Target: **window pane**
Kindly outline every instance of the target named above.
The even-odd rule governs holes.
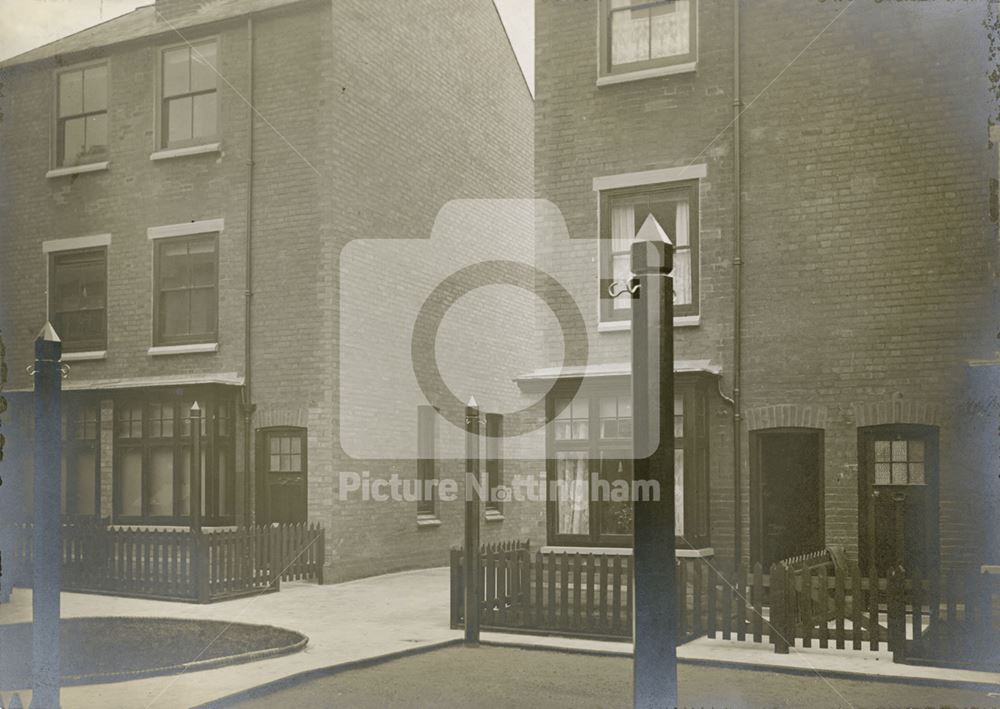
[[[660,58],[687,54],[690,50],[690,0],[677,0],[650,8],[651,20],[650,30],[651,58]]]
[[[106,112],[86,117],[86,140],[85,155],[90,157],[101,156],[105,154],[107,150],[107,116]]]
[[[567,399],[557,399],[554,404],[555,416],[555,420],[569,419],[571,416],[571,401]]]
[[[924,467],[924,463],[911,463],[909,466],[909,483],[911,484],[920,485],[925,484]]]
[[[76,470],[76,514],[91,515],[95,514],[96,472],[96,452],[92,450],[82,450],[77,453]]]
[[[79,118],[68,119],[63,122],[63,151],[61,164],[64,166],[71,166],[76,165],[83,154],[85,149],[85,118]]]
[[[217,84],[216,61],[216,42],[202,44],[194,45],[191,49],[191,84],[190,91],[195,92],[215,88]]]
[[[187,263],[189,264],[190,282],[191,286],[215,286],[215,244],[213,239],[205,239],[188,243],[188,254]]]
[[[150,461],[149,482],[150,486],[149,499],[149,515],[154,516],[173,516],[173,448],[158,447],[150,450]]]
[[[878,462],[889,462],[891,459],[891,447],[889,441],[877,440],[874,444],[875,460]]]
[[[560,534],[589,534],[589,504],[587,464],[586,454],[582,452],[556,452],[556,478],[559,482],[557,503],[558,511],[558,530]]]
[[[161,294],[160,311],[160,335],[165,336],[172,336],[185,335],[189,333],[190,317],[190,293],[186,291],[172,291]]]
[[[83,107],[85,112],[105,111],[107,107],[107,66],[98,66],[84,70],[84,88]]]
[[[675,476],[675,487],[674,491],[675,511],[675,536],[683,536],[684,532],[684,448],[675,448],[674,454]]]
[[[118,436],[124,438],[136,438],[141,437],[142,433],[141,426],[141,408],[138,406],[130,406],[126,405],[119,408],[119,425]]]
[[[125,516],[140,516],[142,512],[142,456],[141,451],[133,449],[127,449],[121,453],[121,483],[120,494],[121,514]]]
[[[59,75],[59,118],[73,115],[77,115],[83,112],[83,76],[81,71],[71,71]]]
[[[193,97],[193,123],[192,138],[206,138],[215,136],[217,132],[217,93],[201,94]]]
[[[676,305],[687,305],[692,303],[692,274],[691,259],[692,255],[690,249],[676,249],[673,260],[674,265],[673,272],[674,279],[673,290],[673,300]]]
[[[908,467],[906,463],[892,463],[892,475],[891,480],[892,484],[906,484],[908,481],[907,471]]]
[[[610,19],[611,47],[611,65],[623,64],[649,59],[649,42],[650,18],[648,9],[612,11]]]
[[[163,94],[165,98],[189,92],[189,49],[184,47],[163,51]]]
[[[890,463],[875,463],[875,485],[886,485],[890,483]]]
[[[891,458],[893,462],[906,461],[907,459],[907,442],[905,441],[892,441],[891,446]]]
[[[924,462],[924,440],[913,440],[909,442],[908,454],[909,452],[909,460],[917,462]]]
[[[167,136],[168,144],[188,140],[192,137],[192,101],[191,96],[169,100],[167,114],[168,127]]]
[[[634,206],[614,206],[611,211],[611,244],[612,252],[628,255],[631,243],[634,239],[636,232],[636,225]]]
[[[173,289],[186,287],[191,284],[188,270],[187,247],[186,243],[174,243],[166,242],[161,248],[159,270],[159,283],[161,289]]]
[[[215,311],[216,301],[216,295],[214,289],[199,289],[191,291],[190,335],[198,334],[209,335],[214,334],[216,317]]]
[[[602,534],[631,534],[633,526],[632,504],[630,494],[625,494],[626,500],[620,499],[623,491],[621,487],[622,483],[630,487],[632,479],[632,469],[630,460],[613,457],[606,458],[602,456],[601,465],[601,478],[609,483],[610,495],[598,501],[601,519],[600,529]],[[606,493],[602,488],[601,495]]]

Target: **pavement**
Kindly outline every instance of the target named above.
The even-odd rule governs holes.
[[[62,688],[63,708],[90,707],[158,709],[197,706],[262,685],[311,671],[449,643],[462,637],[462,631],[449,628],[449,569],[435,568],[380,576],[327,586],[301,582],[283,583],[280,592],[205,605],[72,593],[62,593],[62,617],[113,616],[196,618],[272,625],[302,632],[310,638],[303,652],[240,665],[125,682]],[[760,667],[773,671],[820,676],[862,677],[936,684],[994,685],[1000,693],[1000,673],[911,666],[892,663],[890,653],[796,647],[787,655],[776,655],[769,644],[701,638],[678,648],[679,659],[686,664],[707,664],[741,668]],[[552,648],[610,655],[631,655],[631,644],[530,635],[483,632],[483,644]],[[0,605],[0,624],[31,621],[31,590],[15,589],[11,602]],[[6,706],[10,695],[0,696],[0,706]]]

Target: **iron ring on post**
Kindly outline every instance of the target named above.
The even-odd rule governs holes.
[[[572,333],[586,333],[586,323],[571,294],[551,275],[533,266],[520,262],[505,260],[493,260],[470,265],[456,271],[443,280],[425,300],[416,318],[411,343],[411,361],[416,379],[425,398],[450,422],[458,428],[465,428],[465,402],[455,395],[444,381],[437,364],[436,339],[439,327],[449,309],[464,295],[478,288],[491,285],[509,285],[524,289],[541,297],[559,321],[564,343],[564,368],[581,367],[586,364],[589,354],[587,337],[581,338],[579,347],[572,348],[570,338]],[[547,425],[556,413],[547,414],[544,397],[529,406],[504,415],[504,434],[516,437]],[[574,377],[564,397],[572,400],[582,383],[582,377]]]

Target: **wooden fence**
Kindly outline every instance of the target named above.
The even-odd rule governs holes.
[[[501,542],[480,547],[480,567],[481,627],[488,630],[530,632],[624,640],[632,638],[632,605],[633,563],[631,555],[582,552],[576,553],[531,553],[528,542]],[[464,594],[463,549],[452,548],[451,553],[451,625],[456,628],[464,625]],[[686,560],[678,566],[678,596],[686,599],[685,606],[693,618],[700,618],[699,596],[690,585],[703,577],[696,560]],[[692,638],[699,621],[679,622],[679,641]]]
[[[68,591],[91,592],[171,600],[206,602],[277,590],[281,580],[314,579],[322,582],[324,531],[317,525],[264,526],[197,532],[186,530],[150,530],[131,528],[111,528],[99,523],[68,523],[62,527],[62,589]],[[32,573],[31,526],[25,524],[0,530],[9,550],[3,557],[5,584],[30,586]]]
[[[676,573],[678,643],[698,637],[772,644],[776,653],[786,653],[794,646],[893,652],[895,661],[969,665],[967,658],[985,658],[995,666],[1000,665],[998,604],[1000,579],[983,575],[961,578],[951,574],[942,585],[933,579],[907,578],[902,572],[888,578],[868,576],[841,555],[824,551],[777,563],[767,570],[759,564],[732,572],[719,569],[706,559],[678,559]],[[632,556],[597,552],[532,553],[527,542],[507,542],[480,547],[481,627],[490,630],[541,633],[629,640],[632,634]],[[464,624],[463,550],[451,549],[451,626],[457,628]]]

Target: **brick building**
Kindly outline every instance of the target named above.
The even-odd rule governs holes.
[[[0,214],[3,254],[0,270],[0,321],[11,365],[2,515],[8,518],[31,510],[30,380],[22,367],[32,360],[32,340],[48,317],[62,338],[66,362],[63,513],[105,518],[113,525],[183,527],[190,521],[189,407],[197,400],[204,413],[204,516],[206,526],[298,521],[320,522],[326,530],[327,578],[337,579],[446,561],[446,548],[461,538],[461,506],[420,508],[413,503],[337,504],[338,473],[347,469],[417,476],[416,461],[350,460],[338,441],[339,349],[343,342],[338,306],[341,250],[353,239],[389,236],[427,238],[441,209],[454,199],[531,197],[532,100],[495,8],[490,1],[370,3],[301,0],[161,1],[0,63],[3,120],[0,124]],[[537,515],[519,520],[513,512],[494,534],[523,535],[538,527]],[[487,231],[475,238],[502,238]]]
[[[993,360],[995,349],[997,235],[989,200],[997,159],[987,131],[993,115],[987,76],[985,3],[846,3],[706,0],[596,0],[586,3],[537,0],[536,9],[535,195],[558,206],[569,237],[540,239],[538,262],[567,288],[583,313],[587,331],[567,334],[567,347],[590,351],[580,393],[566,409],[557,370],[564,339],[553,319],[542,335],[547,365],[520,378],[524,388],[551,386],[550,405],[562,420],[546,443],[550,478],[573,481],[591,472],[628,475],[630,399],[628,302],[608,297],[607,285],[628,275],[628,245],[640,229],[660,227],[674,243],[678,553],[768,562],[829,545],[843,545],[851,557],[867,559],[874,525],[878,564],[888,563],[893,534],[891,492],[873,498],[874,484],[892,483],[905,492],[905,562],[911,567],[978,565],[997,556],[996,377],[969,365]],[[548,509],[548,543],[604,547],[630,544],[628,510],[593,502],[580,513],[562,499]]]

